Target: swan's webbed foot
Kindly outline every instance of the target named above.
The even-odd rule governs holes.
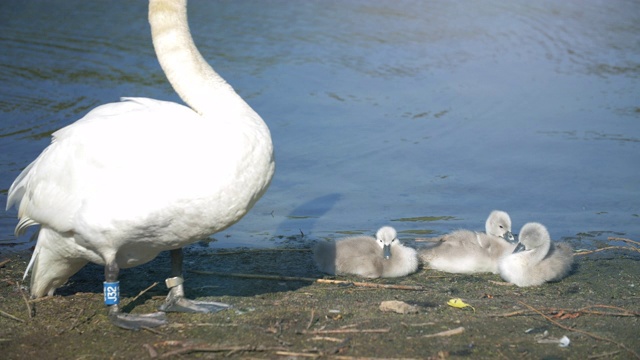
[[[230,308],[232,305],[218,302],[212,302],[198,301],[187,299],[184,295],[183,284],[182,286],[183,281],[182,277],[174,277],[166,280],[167,285],[170,289],[169,293],[165,301],[165,303],[160,306],[159,310],[166,312],[184,312],[207,313],[213,313]]]
[[[105,281],[103,285],[104,299],[105,305],[109,306],[108,317],[112,324],[125,329],[133,330],[137,330],[144,327],[151,328],[167,324],[166,314],[161,312],[146,314],[130,314],[124,313],[119,309],[120,295],[119,283],[117,280],[119,272],[119,267],[115,261],[108,263],[105,267]]]
[[[167,324],[166,314],[163,312],[158,312],[146,314],[129,314],[121,312],[117,304],[109,307],[109,312],[108,317],[112,324],[125,329],[134,330],[138,330],[142,328],[152,328]]]
[[[168,299],[164,304],[160,306],[159,310],[167,312],[184,312],[207,313],[213,313],[230,308],[231,305],[223,303],[216,302],[212,302],[198,301],[188,299],[183,297],[179,297],[171,300]]]

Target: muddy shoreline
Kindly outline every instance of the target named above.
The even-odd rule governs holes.
[[[405,285],[423,290],[411,290],[365,287],[346,284],[321,284],[308,281],[256,279],[188,272],[185,285],[189,297],[230,303],[234,308],[214,314],[167,314],[171,324],[152,330],[128,331],[114,327],[108,321],[101,294],[102,268],[95,265],[86,266],[52,297],[30,303],[30,311],[19,283],[30,256],[29,251],[2,254],[0,293],[0,351],[5,359],[46,358],[84,359],[209,358],[329,358],[333,357],[491,359],[529,358],[534,359],[631,359],[640,354],[639,326],[640,302],[640,257],[637,252],[613,250],[577,257],[573,273],[561,282],[526,289],[502,285],[497,275],[456,275],[421,269],[418,273],[399,279],[366,280],[371,283]],[[185,266],[194,271],[332,279],[315,269],[309,248],[260,250],[187,251]],[[162,282],[169,271],[169,258],[164,254],[148,264],[123,271],[120,280],[124,311],[136,313],[153,312],[162,302],[166,291]],[[380,311],[380,303],[396,299],[417,307],[418,313],[403,314]],[[457,309],[446,304],[451,298],[460,298],[474,308]],[[549,342],[564,336],[571,340],[567,348]],[[343,280],[363,282],[360,278],[339,277]],[[441,333],[454,329],[454,334]],[[140,292],[157,282],[148,291]]]

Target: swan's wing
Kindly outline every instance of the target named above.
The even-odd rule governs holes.
[[[170,124],[181,123],[181,127],[189,129],[189,124],[197,121],[197,115],[187,107],[173,103],[143,98],[136,98],[97,107],[80,120],[54,133],[52,143],[19,175],[10,188],[7,206],[17,205],[20,221],[16,230],[21,231],[27,226],[41,223],[60,232],[72,231],[74,218],[80,208],[95,198],[112,197],[110,204],[123,200],[146,186],[141,182],[149,180],[148,172],[162,175],[165,163],[180,163],[180,159],[173,159],[166,141],[174,136],[171,132],[176,126]],[[196,136],[194,143],[206,140]],[[153,181],[145,187],[154,187]],[[162,190],[156,196],[162,199]],[[102,218],[107,222],[112,219]]]
[[[477,237],[476,232],[468,230],[456,230],[443,236],[441,240],[442,243],[448,243],[455,246],[471,246],[476,247],[479,245]]]
[[[544,272],[546,281],[556,281],[561,279],[570,273],[574,261],[572,248],[569,244],[563,243],[553,243],[548,255],[540,264],[541,271]]]

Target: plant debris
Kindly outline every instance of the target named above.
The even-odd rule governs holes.
[[[402,301],[392,300],[390,301],[384,301],[380,303],[379,309],[384,312],[393,312],[401,314],[411,314],[418,313],[419,311],[418,307],[407,303]]]

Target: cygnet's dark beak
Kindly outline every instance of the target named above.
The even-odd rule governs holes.
[[[520,241],[515,248],[513,252],[513,253],[517,253],[525,250],[525,246]]]
[[[385,244],[383,248],[383,255],[385,259],[389,259],[391,256],[391,245],[389,244]]]
[[[511,231],[507,231],[503,236],[504,239],[511,243],[515,243],[518,241],[516,241],[514,236]]]

